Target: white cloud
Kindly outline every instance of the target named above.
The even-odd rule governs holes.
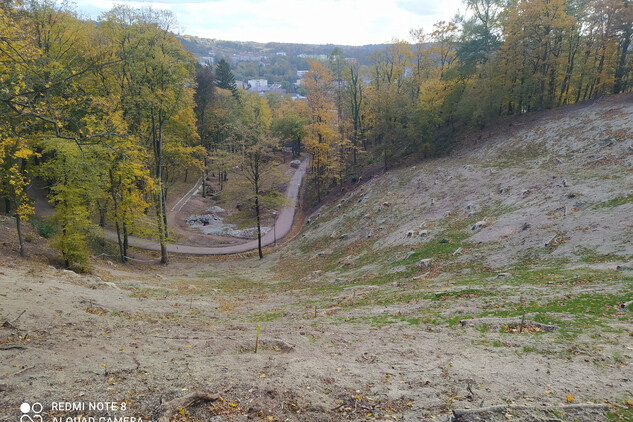
[[[434,15],[438,13],[438,2],[434,0],[396,0],[396,6],[404,10],[420,15],[425,16],[430,15]]]
[[[156,8],[174,10],[184,33],[212,38],[241,41],[314,43],[323,44],[327,43],[357,45],[388,42],[395,37],[406,40],[410,29],[423,27],[429,31],[434,22],[441,19],[448,20],[455,14],[459,5],[459,0],[451,0],[439,2],[407,0],[253,0],[186,0],[181,2],[174,0],[151,1],[147,0],[125,1],[95,0],[77,0],[79,8],[86,4],[91,9],[98,8],[106,11],[116,3],[123,3],[135,7],[151,5]]]

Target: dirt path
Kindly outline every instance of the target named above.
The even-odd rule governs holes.
[[[279,240],[288,234],[292,227],[296,210],[297,199],[302,181],[310,161],[308,158],[305,158],[290,180],[286,193],[289,203],[288,207],[282,209],[278,216],[275,229],[269,232],[262,237],[262,246],[266,246],[274,243],[275,239]],[[204,247],[173,244],[169,244],[167,247],[168,252],[175,253],[199,255],[219,255],[241,253],[257,249],[258,245],[257,240],[253,240],[243,244],[219,247]],[[132,237],[130,237],[129,242],[130,246],[148,250],[160,250],[160,244],[154,241]],[[172,209],[172,211],[178,211],[183,208],[190,197],[195,194],[198,183],[196,184]],[[116,241],[116,233],[109,231],[105,231],[105,238],[111,241]]]

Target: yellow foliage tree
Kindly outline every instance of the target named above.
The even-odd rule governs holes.
[[[317,201],[321,202],[321,194],[328,177],[332,174],[336,175],[338,173],[333,155],[332,147],[336,140],[336,130],[334,126],[336,119],[337,112],[332,100],[332,75],[330,69],[322,63],[310,60],[310,71],[306,74],[307,102],[310,109],[310,122],[306,127],[306,148],[312,157],[311,174],[314,181],[317,195]]]

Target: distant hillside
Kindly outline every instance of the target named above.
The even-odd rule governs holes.
[[[345,58],[355,59],[362,66],[369,66],[372,52],[386,48],[387,44],[378,44],[359,46],[351,46],[327,44],[323,45],[284,43],[273,42],[269,43],[245,42],[209,39],[186,35],[178,37],[186,50],[195,55],[198,61],[213,65],[222,58],[229,62],[237,80],[246,80],[256,78],[267,79],[269,83],[280,83],[291,93],[294,89],[293,85],[297,79],[297,71],[309,70],[308,58],[326,60],[335,48],[339,48]]]
[[[258,53],[262,55],[274,55],[279,52],[285,52],[287,57],[298,56],[302,54],[307,55],[328,55],[337,47],[342,50],[345,57],[355,58],[362,65],[370,65],[370,54],[376,50],[384,49],[388,44],[374,44],[359,46],[355,46],[328,44],[302,44],[271,42],[267,43],[232,41],[203,38],[193,36],[185,35],[178,37],[186,49],[198,57],[208,56],[210,50],[214,51],[216,57],[221,58],[230,59],[233,54],[248,53]]]

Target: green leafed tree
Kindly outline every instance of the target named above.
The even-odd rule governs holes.
[[[225,89],[231,91],[233,95],[237,95],[237,89],[234,76],[229,64],[225,59],[221,59],[216,67],[216,83],[218,88]]]
[[[243,100],[239,105],[239,119],[236,124],[234,133],[236,150],[235,161],[240,174],[246,181],[249,192],[248,196],[252,201],[257,230],[259,258],[263,258],[261,221],[262,217],[262,208],[277,206],[284,202],[272,181],[281,179],[281,175],[271,176],[277,166],[273,152],[279,141],[271,136],[270,130],[271,120],[271,112],[266,100],[256,94],[249,94],[244,96]]]
[[[97,191],[94,187],[98,186],[100,178],[99,170],[94,161],[99,158],[91,154],[85,154],[74,145],[62,139],[56,138],[45,139],[41,144],[43,155],[47,157],[46,163],[40,168],[42,174],[51,184],[49,199],[55,208],[55,213],[52,218],[53,222],[58,225],[59,229],[53,240],[53,245],[59,252],[66,268],[73,268],[83,270],[87,268],[89,250],[86,243],[86,237],[93,225],[90,216],[90,210],[94,205],[95,195]]]

